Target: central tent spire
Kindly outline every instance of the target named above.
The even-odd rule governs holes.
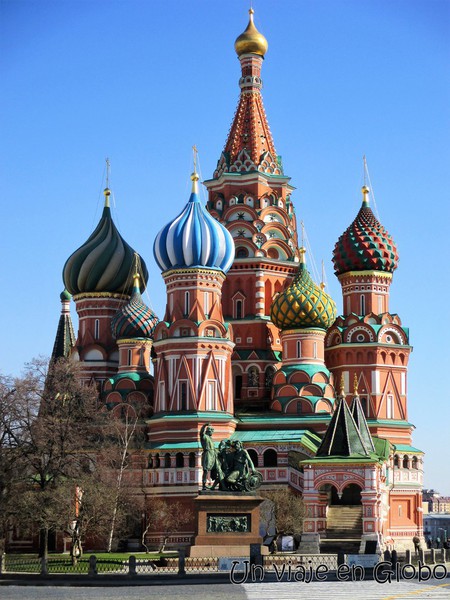
[[[250,9],[250,18],[246,30],[236,39],[235,47],[241,66],[241,77],[239,81],[241,92],[237,108],[224,149],[213,177],[218,178],[223,172],[236,173],[259,171],[267,174],[282,175],[282,168],[276,152],[273,139],[264,109],[261,91],[262,87],[261,72],[262,62],[268,47],[267,39],[256,29],[253,20],[254,10]]]

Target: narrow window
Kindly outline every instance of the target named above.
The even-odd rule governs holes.
[[[159,409],[162,411],[166,410],[165,409],[165,382],[160,380],[158,388],[159,394]]]
[[[127,352],[128,358],[127,364],[129,365],[132,365],[132,350],[130,349],[129,348]]]
[[[242,317],[242,300],[237,300],[236,303],[236,319],[241,319]]]
[[[185,293],[185,316],[188,316],[190,311],[190,294],[187,290]]]
[[[380,294],[378,297],[378,312],[380,315],[383,311],[383,298]]]
[[[301,341],[297,341],[297,358],[301,358],[302,354],[301,356]]]
[[[214,408],[215,392],[215,381],[208,381],[207,390],[206,406],[206,410],[213,410]]]
[[[317,342],[313,342],[313,358],[317,358]]]
[[[99,339],[100,333],[100,324],[99,319],[95,319],[94,328],[94,339]]]
[[[235,378],[235,397],[236,399],[240,399],[241,397],[242,383],[243,385],[243,379],[242,375],[236,375]]]
[[[361,295],[360,298],[360,315],[365,315],[365,299],[364,295]]]
[[[209,294],[208,292],[204,292],[204,309],[205,315],[209,315]]]
[[[183,410],[187,410],[187,382],[180,382],[180,410],[185,411]]]
[[[388,394],[387,396],[387,400],[386,415],[387,419],[393,419],[394,417],[394,399],[392,394]]]

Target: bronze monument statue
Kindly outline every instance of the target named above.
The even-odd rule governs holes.
[[[221,440],[217,449],[212,438],[213,429],[209,423],[202,426],[200,433],[201,444],[203,449],[202,458],[203,475],[202,480],[202,490],[213,490],[218,486],[221,491],[248,492],[253,491],[260,487],[263,480],[262,474],[255,467],[248,452],[244,449],[240,440],[232,441],[228,439]],[[213,483],[208,489],[206,485],[209,472]]]

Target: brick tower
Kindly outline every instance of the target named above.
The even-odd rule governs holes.
[[[192,176],[193,185],[190,199],[180,215],[162,229],[155,240],[154,249],[155,258],[162,271],[167,291],[167,304],[164,319],[155,327],[154,346],[156,353],[155,377],[157,381],[155,403],[155,414],[150,423],[149,440],[153,445],[163,442],[190,443],[198,444],[200,427],[207,422],[211,423],[216,431],[215,437],[219,439],[231,436],[235,429],[234,409],[231,382],[231,355],[234,347],[231,327],[225,324],[222,311],[222,286],[234,255],[234,244],[230,233],[208,213],[200,202],[198,194],[198,176],[196,172]]]
[[[290,198],[293,189],[283,172],[281,157],[277,155],[262,101],[261,68],[268,45],[263,35],[258,32],[253,22],[253,11],[251,8],[248,28],[236,39],[235,48],[241,65],[240,94],[238,105],[225,146],[212,179],[204,182],[208,190],[208,209],[215,218],[227,228],[233,237],[236,248],[234,261],[223,287],[223,308],[225,320],[233,324],[235,347],[232,359],[233,384],[236,407],[268,408],[270,400],[270,387],[274,370],[273,365],[280,358],[281,346],[278,330],[270,321],[270,306],[275,293],[282,290],[296,272],[298,259],[297,237],[295,211]]]

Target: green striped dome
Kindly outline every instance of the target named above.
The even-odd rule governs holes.
[[[332,298],[313,282],[304,262],[299,264],[299,270],[293,282],[282,292],[275,297],[271,307],[271,320],[281,330],[293,329],[314,328],[327,329],[335,321],[337,313],[336,306]]]
[[[87,241],[74,252],[66,262],[63,271],[63,279],[66,289],[73,295],[83,293],[107,293],[130,294],[133,283],[133,266],[135,258],[135,252],[122,237],[113,222],[109,205],[109,190],[105,189],[106,200],[102,216],[96,228]],[[141,257],[140,261],[142,277],[141,282],[141,292],[145,289],[148,278],[148,272],[145,264]]]

